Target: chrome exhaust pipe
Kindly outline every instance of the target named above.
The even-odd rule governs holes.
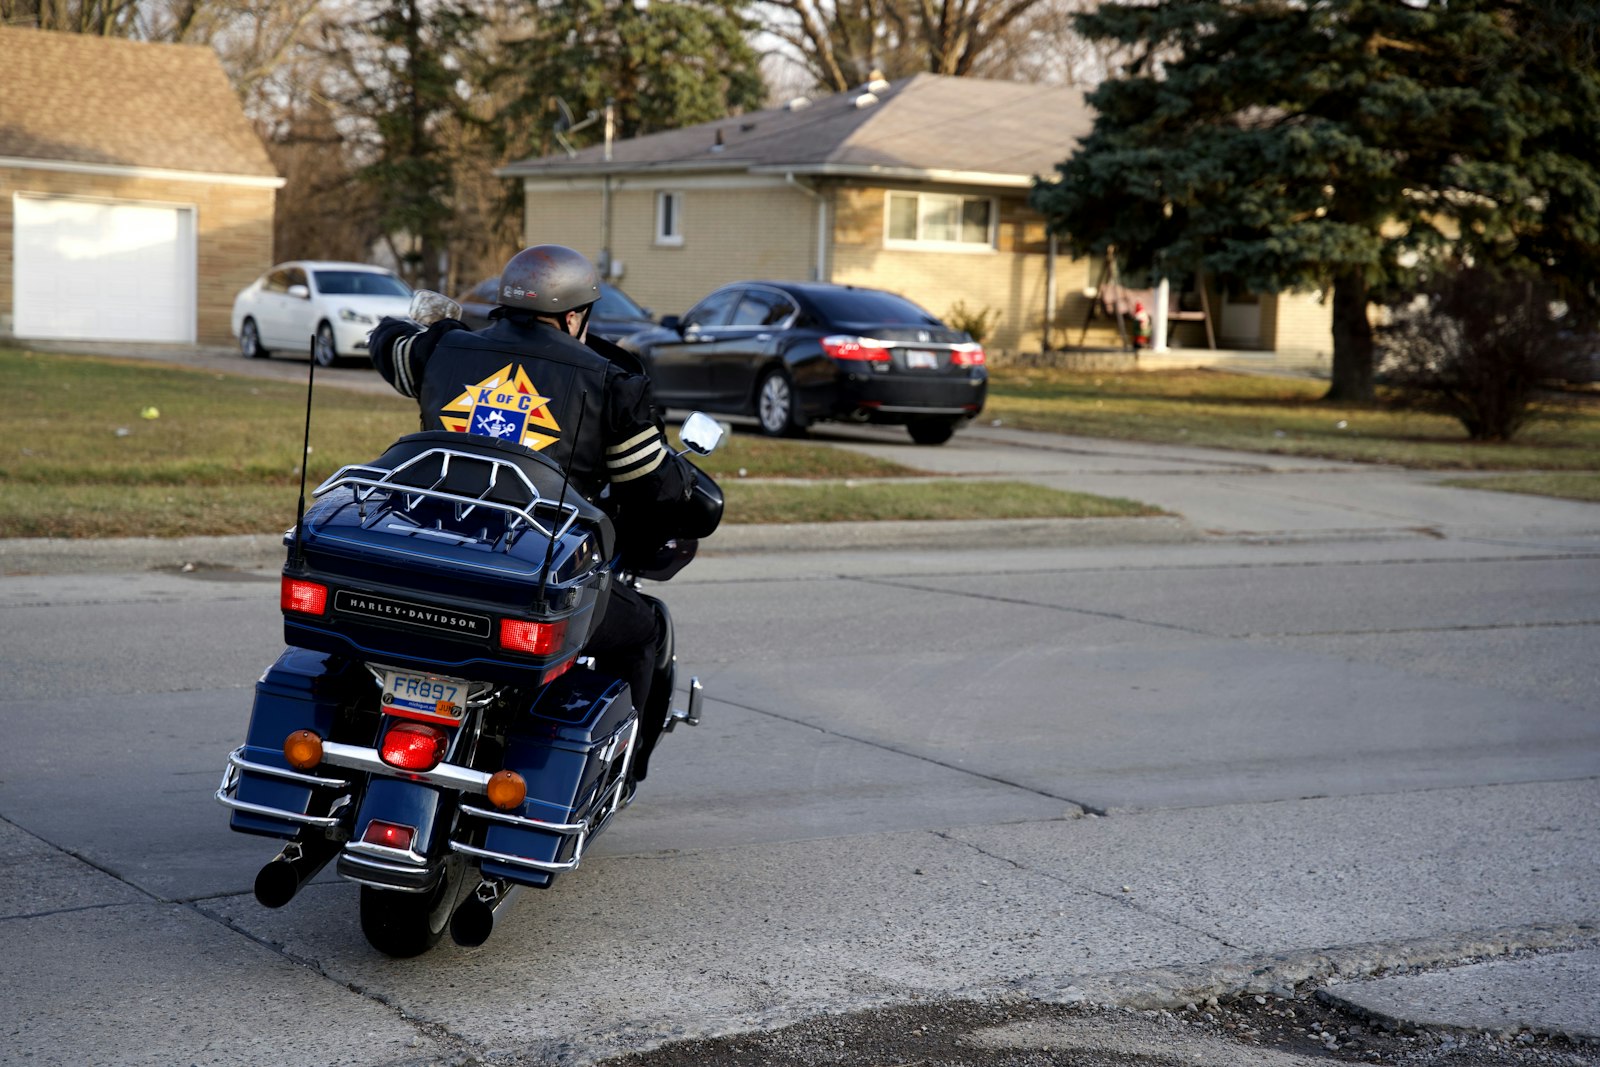
[[[470,896],[457,907],[450,920],[450,932],[453,942],[462,947],[478,947],[485,943],[493,932],[497,913],[515,896],[521,886],[502,879],[484,879]]]
[[[338,851],[338,843],[326,840],[290,841],[278,855],[259,870],[254,883],[254,895],[260,904],[268,908],[279,908],[289,903],[303,885],[318,873]]]

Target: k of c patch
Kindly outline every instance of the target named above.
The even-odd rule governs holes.
[[[446,429],[511,441],[535,450],[542,449],[557,440],[561,429],[549,408],[549,399],[539,393],[520,364],[509,364],[478,383],[466,385],[464,392],[441,410],[441,421]]]

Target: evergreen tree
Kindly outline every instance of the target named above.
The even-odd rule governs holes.
[[[554,119],[554,98],[559,96],[580,119],[589,111],[601,112],[608,100],[614,101],[614,137],[621,138],[708,121],[763,105],[765,89],[738,0],[685,0],[639,3],[634,0],[547,0],[532,6],[533,33],[521,43],[510,71],[524,89],[517,111]],[[572,138],[577,142],[595,143],[604,135],[598,122]]]
[[[377,209],[380,230],[392,240],[405,237],[407,245],[397,247],[403,272],[416,285],[435,289],[446,286],[443,259],[453,218],[454,165],[444,127],[459,120],[469,92],[461,77],[465,53],[481,20],[471,8],[454,0],[400,0],[373,3],[333,39],[348,73],[346,110],[365,121],[364,162],[358,173]]]
[[[1593,133],[1600,125],[1600,76],[1595,63],[1597,0],[1165,0],[1107,3],[1076,21],[1087,38],[1132,48],[1135,59],[1088,98],[1098,111],[1095,127],[1053,181],[1039,183],[1033,201],[1080,255],[1114,248],[1131,271],[1179,275],[1198,269],[1256,291],[1332,288],[1333,370],[1329,399],[1365,401],[1373,396],[1373,337],[1368,304],[1408,288],[1444,251],[1536,271],[1562,284],[1576,305],[1591,306],[1600,269],[1600,179]]]

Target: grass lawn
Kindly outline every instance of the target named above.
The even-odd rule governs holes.
[[[1442,484],[1460,487],[1548,496],[1600,503],[1600,472],[1552,472],[1512,473],[1482,477],[1449,479]]]
[[[1012,427],[1090,436],[1383,463],[1430,469],[1600,471],[1600,394],[1554,394],[1540,406],[1538,417],[1507,445],[1468,442],[1459,421],[1443,416],[1396,409],[1381,403],[1368,406],[1331,406],[1318,401],[1327,383],[1306,379],[1257,376],[1213,371],[1163,371],[1121,374],[997,368],[992,377],[985,417],[999,418]]]
[[[7,398],[10,416],[0,427],[0,537],[164,536],[277,532],[294,523],[306,396],[299,384],[111,360],[0,349],[0,394]],[[840,521],[889,517],[947,517],[1097,515],[1114,504],[1037,487],[971,490],[922,481],[900,486],[898,493],[847,487],[847,479],[905,478],[922,472],[830,447],[735,434],[715,455],[696,461],[729,490],[729,522]],[[314,398],[309,484],[313,487],[340,465],[376,457],[397,437],[417,428],[415,403],[405,398],[321,387]],[[795,479],[818,480],[832,487],[825,493],[790,483]],[[784,479],[784,485],[757,485],[742,479]],[[875,499],[882,494],[898,502],[892,507]]]

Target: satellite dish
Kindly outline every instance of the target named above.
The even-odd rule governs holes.
[[[559,114],[554,124],[554,130],[558,133],[564,133],[571,129],[575,121],[569,106],[563,99],[558,96],[554,98]]]

